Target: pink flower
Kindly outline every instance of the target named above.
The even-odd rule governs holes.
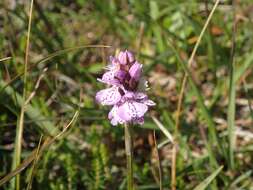
[[[148,110],[148,106],[153,106],[156,104],[151,100],[149,100],[146,94],[137,92],[128,92],[122,97],[121,101],[114,105],[112,110],[111,111],[108,116],[109,119],[111,119],[111,123],[114,125],[120,124],[134,122],[132,123],[143,124],[144,122],[144,115]]]
[[[147,94],[146,96],[145,91],[141,91],[138,89],[145,89],[144,83],[146,85],[147,81],[143,79],[142,74],[142,64],[138,63],[131,52],[127,51],[122,52],[121,51],[117,57],[111,57],[111,64],[106,67],[108,71],[104,73],[101,79],[98,79],[100,82],[105,83],[112,87],[97,92],[96,96],[96,100],[103,105],[109,105],[113,106],[111,110],[108,115],[108,117],[111,121],[112,125],[116,125],[120,124],[129,123],[144,124],[144,116],[147,111],[149,106],[153,106],[156,104],[151,100],[149,100]]]

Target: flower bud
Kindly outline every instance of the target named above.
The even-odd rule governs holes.
[[[141,64],[137,62],[135,62],[131,67],[129,70],[129,75],[130,73],[131,78],[133,78],[137,81],[140,79],[142,70],[142,64]]]
[[[120,64],[124,65],[133,63],[135,60],[134,55],[130,52],[126,50],[126,51],[123,52],[123,51],[120,52],[118,56],[118,60]]]

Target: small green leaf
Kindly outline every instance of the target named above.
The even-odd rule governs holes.
[[[159,8],[157,4],[158,3],[154,1],[150,1],[150,15],[153,20],[157,20],[159,16]]]
[[[197,186],[193,189],[195,190],[205,190],[207,187],[215,178],[220,172],[222,170],[223,166],[221,166],[208,177],[202,182]]]

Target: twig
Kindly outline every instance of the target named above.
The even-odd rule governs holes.
[[[1,57],[0,62],[5,61],[11,59],[11,57],[4,57],[6,58],[2,58]]]
[[[27,187],[26,189],[28,190],[32,189],[32,183],[35,173],[34,174],[35,165],[36,165],[38,160],[40,156],[39,154],[42,140],[43,135],[41,135],[40,138],[39,142],[35,156],[31,170],[31,172]]]
[[[171,143],[173,144],[174,142],[172,135],[170,133],[163,125],[156,117],[153,116],[151,117],[160,130],[161,130]]]
[[[46,72],[48,68],[44,68],[42,73],[39,77],[35,85],[35,87],[33,91],[31,92],[29,96],[25,102],[25,106],[28,105],[32,98],[35,96],[36,92],[36,91],[39,87],[41,81],[45,75],[45,71]]]
[[[10,79],[10,75],[7,65],[4,63],[3,63],[5,68],[7,77],[7,81],[10,81],[11,77]],[[0,62],[5,61],[11,59],[11,57],[4,57],[6,58],[2,58],[1,57]]]
[[[184,74],[184,76],[181,88],[178,102],[177,106],[176,117],[175,129],[174,136],[174,142],[172,152],[172,158],[171,177],[171,188],[172,190],[176,190],[176,167],[177,145],[178,135],[179,121],[180,119],[182,102],[186,85],[187,79],[187,74]],[[187,64],[189,68],[190,67],[191,67],[193,60],[196,54],[197,50],[205,32],[212,17],[220,1],[221,0],[216,0],[215,4],[209,15],[201,32],[195,45]]]
[[[157,143],[156,139],[156,135],[155,130],[153,131],[154,145],[156,147],[154,147],[157,157],[158,164],[159,178],[159,182],[160,190],[163,190],[163,187],[162,174],[161,164],[159,154]]]

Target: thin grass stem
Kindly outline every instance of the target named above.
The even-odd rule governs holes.
[[[229,140],[228,138],[229,144],[229,161],[231,169],[234,169],[235,162],[234,161],[234,153],[236,137],[235,132],[235,103],[236,90],[235,75],[235,60],[236,32],[236,1],[234,0],[232,1],[233,13],[233,19],[232,38],[231,57],[230,71],[229,82],[229,101],[227,113],[228,131],[229,136],[228,134]]]
[[[24,81],[23,95],[22,99],[23,99],[22,103],[21,110],[18,123],[16,136],[15,143],[15,155],[14,160],[15,158],[14,166],[17,167],[20,163],[21,159],[22,145],[23,132],[24,124],[25,103],[27,91],[26,85],[27,87],[27,72],[29,57],[30,36],[31,30],[32,15],[33,5],[33,0],[31,0],[30,4],[29,15],[28,27],[27,34],[26,44],[24,68],[24,72],[23,83]],[[20,188],[20,175],[17,175],[16,178],[16,189],[19,190]]]
[[[40,137],[40,138],[39,142],[35,156],[31,169],[30,178],[29,176],[28,184],[26,190],[28,190],[32,189],[32,184],[35,173],[35,167],[37,163],[38,162],[40,149],[43,136],[42,134]]]
[[[172,190],[176,190],[176,167],[177,147],[178,133],[179,123],[180,119],[182,102],[186,85],[188,75],[186,74],[185,73],[183,80],[181,88],[178,102],[177,106],[176,117],[175,129],[174,134],[174,142],[172,152],[172,158],[171,177],[171,188]],[[193,60],[196,54],[198,48],[205,32],[216,9],[220,1],[221,0],[216,0],[216,1],[208,17],[195,45],[190,57],[188,61],[188,67],[191,67]]]
[[[75,113],[70,121],[64,126],[62,131],[57,134],[56,136],[52,137],[51,136],[46,138],[44,142],[40,147],[41,147],[39,153],[36,152],[38,151],[37,148],[34,150],[33,150],[29,157],[26,159],[18,166],[11,172],[0,179],[0,187],[10,180],[14,177],[18,175],[26,168],[27,168],[36,157],[37,154],[39,155],[48,148],[57,140],[64,136],[71,126],[75,126],[74,125],[78,118],[80,110],[79,111],[80,107]]]
[[[153,134],[154,142],[154,146],[157,157],[158,166],[159,176],[159,182],[160,190],[163,190],[163,182],[162,177],[163,179],[162,174],[162,169],[160,159],[159,152],[156,139],[156,134],[154,129]]]

